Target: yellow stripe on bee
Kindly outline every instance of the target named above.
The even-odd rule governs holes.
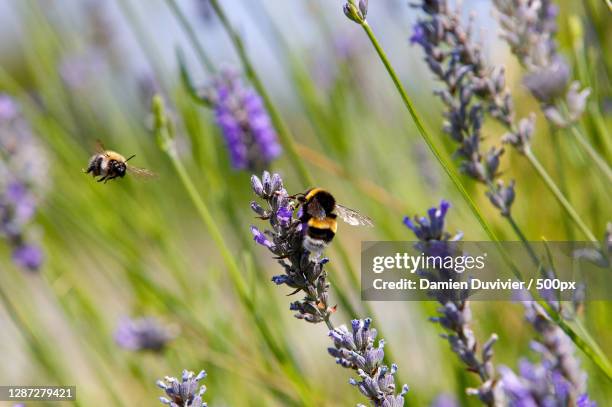
[[[337,222],[335,219],[331,218],[328,217],[319,219],[320,218],[313,218],[315,217],[308,219],[308,226],[311,227],[321,229],[329,229],[334,233],[336,233],[337,229]]]
[[[121,162],[125,162],[125,157],[118,153],[113,151],[108,150],[103,153],[111,160],[115,160]]]
[[[306,201],[308,201],[318,193],[321,192],[325,191],[324,190],[323,188],[313,188],[313,189],[309,191],[307,195],[305,197]]]

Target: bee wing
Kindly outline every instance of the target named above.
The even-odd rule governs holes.
[[[335,209],[336,214],[345,222],[350,225],[355,226],[364,226],[373,227],[373,221],[368,217],[360,214],[356,211],[338,204],[336,204]]]
[[[306,210],[308,214],[315,218],[316,218],[320,219],[325,218],[326,214],[324,209],[316,199],[311,199],[306,205]]]
[[[95,152],[98,153],[102,154],[106,151],[104,146],[101,140],[97,139],[95,142]]]
[[[147,169],[143,168],[136,167],[129,165],[127,168],[128,172],[133,175],[139,178],[147,179],[156,178],[157,174]]]

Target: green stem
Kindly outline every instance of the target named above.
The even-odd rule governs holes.
[[[554,150],[555,163],[559,181],[559,186],[562,193],[569,198],[569,190],[567,184],[567,179],[565,175],[565,169],[563,163],[563,159],[562,148],[558,132],[553,125],[549,125],[549,134]],[[567,240],[573,241],[575,240],[574,231],[570,221],[567,217],[563,216],[563,223],[566,233]]]
[[[533,248],[519,226],[511,215],[504,216],[510,224],[513,230],[523,244],[529,255],[536,266],[539,265],[540,261],[538,257]]]
[[[574,136],[600,170],[604,174],[607,179],[609,183],[612,183],[612,170],[608,164],[597,152],[577,127],[577,125],[575,124],[571,126],[571,130]]]
[[[569,216],[589,240],[595,243],[598,242],[593,234],[582,220],[576,211],[564,196],[550,176],[529,147],[526,147],[524,153],[538,174]]]
[[[214,65],[205,52],[203,47],[197,38],[196,32],[178,5],[175,0],[166,0],[166,3],[178,21],[180,26],[182,27],[189,40],[192,45],[201,64],[207,73],[211,73],[215,71]]]

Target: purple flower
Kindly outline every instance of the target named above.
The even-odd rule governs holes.
[[[173,339],[175,336],[171,329],[160,324],[157,319],[150,317],[136,319],[122,318],[119,323],[114,335],[116,343],[121,347],[131,351],[144,350],[161,351],[169,341]]]
[[[531,342],[531,349],[538,354],[540,359],[538,363],[532,363],[523,359],[519,361],[519,374],[514,373],[511,369],[502,366],[499,370],[502,376],[501,387],[506,395],[511,401],[511,406],[562,406],[569,405],[571,401],[576,401],[576,405],[580,406],[580,398],[584,396],[586,375],[580,368],[578,360],[574,354],[575,349],[571,340],[548,316],[543,308],[535,302],[524,300],[524,304],[526,311],[525,315],[527,320],[534,328],[539,335],[538,339]]]
[[[409,40],[411,44],[418,44],[424,47],[426,46],[426,31],[422,24],[420,23],[416,23],[413,27],[413,32]]]
[[[261,152],[265,161],[270,162],[281,154],[282,150],[277,141],[277,136],[260,96],[251,88],[244,90],[243,102],[245,111],[247,115],[253,137]]]
[[[36,202],[30,191],[21,183],[16,181],[9,183],[5,192],[5,197],[8,203],[12,205],[14,213],[13,214],[16,223],[23,224],[30,220],[34,216],[36,209]]]
[[[273,247],[273,243],[269,240],[266,237],[263,233],[258,230],[255,226],[251,226],[251,231],[254,237],[254,239],[257,243],[266,247],[271,248]]]
[[[523,82],[535,98],[540,102],[545,116],[550,123],[558,127],[565,127],[577,121],[583,113],[586,106],[586,100],[591,90],[587,88],[580,91],[580,82],[574,82],[568,90],[568,85],[571,76],[570,67],[558,51],[556,40],[558,8],[551,0],[542,0],[535,2],[530,2],[494,0],[494,4],[498,12],[503,37],[510,46],[512,51],[526,70]],[[567,102],[567,112],[561,111],[555,105],[559,102]],[[580,94],[580,103],[571,105],[571,100]]]
[[[441,394],[434,400],[430,406],[431,407],[459,407],[459,405],[456,399],[451,396],[447,394]]]
[[[176,378],[167,376],[162,380],[157,380],[157,386],[164,390],[167,397],[160,397],[161,402],[172,407],[206,407],[207,403],[202,400],[202,396],[206,390],[206,386],[203,385],[198,388],[200,380],[206,377],[206,372],[202,370],[196,376],[194,372],[183,370],[181,381]]]
[[[44,257],[42,251],[39,247],[29,244],[25,244],[17,247],[13,250],[12,257],[13,261],[18,265],[23,268],[32,271],[36,271],[41,267]]]
[[[397,370],[397,365],[393,364],[391,369],[382,364],[384,357],[384,340],[380,339],[376,347],[375,342],[377,334],[376,329],[371,328],[371,318],[362,319],[355,319],[351,321],[351,331],[344,325],[329,331],[329,336],[333,339],[334,347],[328,348],[329,354],[336,359],[336,363],[346,368],[356,370],[360,380],[352,378],[349,382],[360,389],[362,394],[372,401],[373,406],[404,406],[404,396],[408,390],[408,386],[404,385],[400,394],[396,396],[394,377]]]
[[[236,169],[243,169],[260,170],[268,166],[270,162],[279,156],[282,150],[278,142],[276,133],[260,96],[251,88],[245,88],[237,76],[229,72],[225,72],[216,80],[214,102],[213,102],[216,121],[224,137],[229,153],[232,167]]]
[[[446,214],[450,206],[449,202],[442,200],[439,208],[430,208],[428,211],[428,218],[422,217],[415,217],[413,222],[409,217],[405,217],[403,222],[407,227],[413,231],[418,239],[426,241],[433,240],[447,240],[444,233],[445,219]]]
[[[0,122],[7,121],[11,120],[19,114],[19,110],[12,98],[5,94],[0,93]]]
[[[591,401],[586,393],[584,393],[577,398],[576,405],[578,407],[597,407],[597,403],[593,401]]]
[[[500,385],[508,398],[510,406],[515,407],[538,407],[538,405],[532,396],[528,385],[510,369],[502,366],[500,368],[501,378]]]
[[[540,102],[549,103],[561,97],[565,94],[570,77],[570,68],[563,58],[558,57],[548,65],[540,68],[536,68],[524,76],[523,83],[529,90]]]
[[[286,227],[287,226],[291,223],[293,214],[293,208],[292,208],[288,206],[284,206],[280,208],[279,208],[276,214],[277,218],[281,224],[281,225]]]

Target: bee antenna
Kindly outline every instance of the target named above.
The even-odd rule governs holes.
[[[130,160],[135,157],[135,154],[131,156],[124,161],[126,162]]]

